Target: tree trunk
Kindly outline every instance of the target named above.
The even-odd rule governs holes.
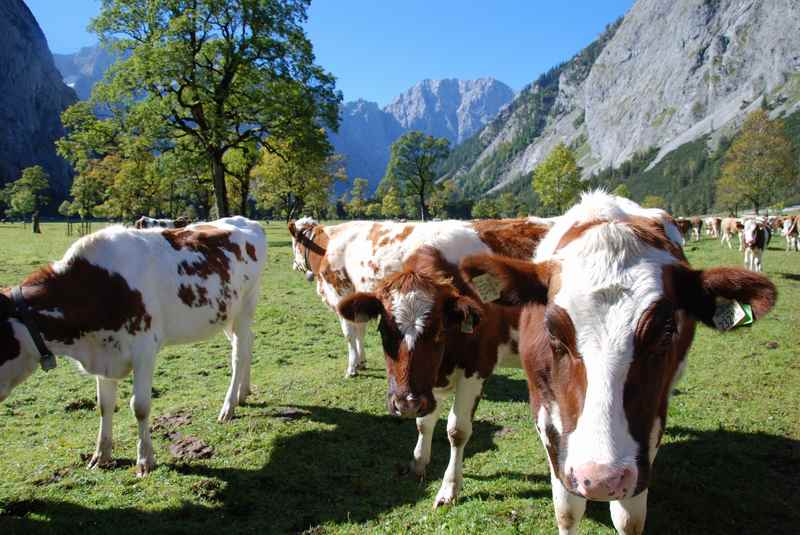
[[[428,219],[428,213],[427,208],[425,204],[424,191],[420,191],[420,216],[423,222],[427,221]]]
[[[245,179],[245,180],[241,182],[241,187],[240,212],[241,216],[248,217],[247,211],[248,205],[248,201],[249,191],[250,187],[249,180]]]
[[[33,233],[37,234],[41,233],[39,217],[39,212],[35,211],[32,216],[32,227]]]
[[[228,217],[230,214],[227,195],[224,169],[221,153],[215,154],[211,156],[212,162],[212,170],[214,185],[214,190],[219,218]]]

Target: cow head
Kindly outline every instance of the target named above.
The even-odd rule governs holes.
[[[12,390],[26,379],[36,370],[40,357],[31,338],[23,324],[10,317],[14,310],[14,306],[5,289],[0,295],[0,402],[6,399]]]
[[[666,214],[658,210],[644,210],[633,202],[599,193],[588,194],[559,221],[538,247],[535,263],[484,255],[468,257],[461,264],[468,278],[487,273],[501,285],[501,300],[530,304],[523,311],[520,326],[520,354],[528,376],[532,410],[541,439],[547,450],[553,473],[570,492],[594,500],[614,500],[633,497],[648,487],[651,469],[665,425],[669,395],[682,370],[697,320],[714,327],[714,316],[727,299],[750,304],[756,318],[760,318],[773,307],[777,292],[771,282],[763,276],[739,268],[690,269],[679,245],[682,237]]]
[[[475,300],[459,291],[448,273],[430,267],[441,261],[438,252],[424,248],[406,261],[403,271],[387,277],[373,293],[355,293],[342,300],[338,308],[340,314],[349,321],[364,322],[379,317],[379,329],[384,350],[389,386],[387,396],[388,410],[393,416],[416,417],[429,414],[437,406],[433,391],[439,379],[448,338],[476,328],[481,318],[481,307]]]
[[[289,232],[292,238],[293,262],[293,270],[305,273],[307,280],[313,280],[314,274],[313,268],[311,260],[311,255],[315,253],[314,234],[314,229],[319,225],[312,217],[304,217],[295,221],[290,221],[288,225]]]
[[[765,242],[766,236],[763,234],[767,232],[767,227],[763,220],[748,219],[744,222],[743,235],[743,239],[745,247],[750,248],[757,247],[762,249],[766,246]]]

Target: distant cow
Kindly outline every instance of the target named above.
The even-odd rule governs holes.
[[[686,356],[694,335],[696,320],[714,328],[716,317],[729,306],[725,299],[750,304],[755,319],[760,319],[775,305],[776,288],[765,276],[740,268],[691,269],[682,250],[680,233],[661,210],[643,209],[633,202],[597,192],[587,194],[554,225],[537,249],[534,263],[486,255],[465,258],[460,267],[471,276],[487,272],[502,285],[499,302],[528,304],[521,312],[519,338],[520,356],[528,378],[531,405],[538,432],[548,454],[559,533],[577,533],[577,525],[585,511],[586,500],[610,501],[612,521],[620,534],[641,534],[645,524],[647,495],[654,460],[665,430],[669,397],[686,364]]]
[[[763,271],[763,263],[762,256],[770,240],[771,235],[769,227],[764,221],[749,219],[744,222],[744,228],[742,234],[742,240],[744,244],[744,263],[747,268],[757,272]]]
[[[699,217],[692,217],[690,220],[692,231],[694,241],[700,241],[701,237],[701,232],[703,224],[703,220]]]
[[[692,227],[691,223],[688,219],[684,218],[675,218],[675,223],[684,241],[689,233]]]
[[[338,304],[341,315],[350,321],[364,322],[377,317],[385,355],[389,386],[388,409],[393,415],[417,419],[418,439],[410,469],[419,477],[423,477],[431,457],[431,439],[445,398],[455,392],[455,401],[448,418],[447,433],[451,446],[451,455],[441,488],[435,499],[434,507],[454,503],[457,498],[463,482],[463,452],[472,432],[472,420],[486,380],[497,366],[520,367],[517,338],[520,308],[481,303],[480,298],[462,278],[457,268],[433,247],[423,246],[408,258],[400,272],[390,275],[379,284],[375,291],[353,293]]]
[[[706,227],[706,231],[708,235],[715,239],[720,239],[721,218],[712,216],[705,219],[704,223]]]
[[[744,227],[743,223],[736,218],[724,218],[721,222],[721,244],[727,244],[729,248],[732,248],[731,238],[734,234],[739,238],[739,250],[743,251],[743,242],[741,234]]]
[[[320,225],[309,217],[289,223],[294,253],[294,269],[305,273],[309,280],[316,280],[318,293],[326,304],[334,310],[343,298],[357,291],[370,292],[388,275],[402,270],[403,262],[421,245],[430,245],[438,249],[447,261],[456,264],[464,256],[481,252],[495,252],[518,258],[530,258],[540,239],[551,226],[553,221],[531,217],[522,219],[412,223],[355,221],[332,226]],[[349,356],[346,377],[355,376],[366,360],[363,345],[365,325],[351,322],[340,316],[341,327],[348,342]]]
[[[46,369],[53,360],[49,352],[73,358],[83,370],[96,376],[101,422],[96,451],[88,466],[99,467],[112,462],[112,422],[117,396],[117,383],[134,371],[131,407],[138,422],[139,440],[136,471],[141,477],[155,467],[149,424],[155,356],[163,346],[205,339],[223,329],[231,341],[233,375],[219,418],[222,422],[231,419],[235,407],[249,394],[252,335],[251,324],[259,295],[260,279],[266,260],[267,243],[260,225],[239,216],[179,229],[133,230],[118,226],[107,228],[74,242],[62,259],[30,275],[16,288],[0,292],[0,402],[35,370],[41,359]]]
[[[134,223],[134,227],[138,229],[155,228],[181,228],[188,225],[192,222],[184,216],[174,219],[156,219],[144,216],[143,216]]]
[[[786,250],[787,252],[793,249],[796,251],[800,250],[799,243],[800,239],[798,238],[800,223],[800,215],[796,216],[790,216],[783,219],[783,225],[782,233],[786,240]]]

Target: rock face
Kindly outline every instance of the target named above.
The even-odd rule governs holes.
[[[4,183],[18,179],[23,168],[38,164],[43,166],[51,176],[51,183],[58,196],[68,192],[71,178],[71,170],[67,163],[56,155],[54,141],[64,134],[60,119],[61,111],[77,100],[76,93],[62,83],[60,75],[55,66],[44,35],[30,11],[22,0],[4,0],[0,5],[0,182]]]
[[[513,91],[507,85],[490,78],[468,81],[451,79],[439,80],[424,80],[402,94],[382,110],[376,103],[361,100],[345,103],[341,110],[341,125],[338,133],[329,135],[337,153],[345,155],[349,179],[357,177],[367,178],[373,191],[383,176],[389,159],[391,144],[405,132],[416,130],[438,137],[445,137],[454,145],[470,137],[497,115],[500,110],[513,99]]]
[[[80,99],[85,100],[90,97],[93,86],[102,79],[105,72],[116,60],[116,56],[99,45],[85,47],[73,54],[53,54],[54,63],[62,76],[64,83],[74,89]]]
[[[594,44],[524,89],[507,110],[459,149],[448,164],[448,171],[476,194],[498,189],[532,171],[557,142],[564,141],[575,149],[586,174],[627,161],[635,154],[656,146],[660,151],[652,165],[679,146],[708,134],[731,134],[746,115],[766,99],[774,115],[800,110],[800,1],[783,0],[638,0],[622,20],[610,26]]]

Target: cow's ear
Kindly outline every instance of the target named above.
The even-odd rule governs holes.
[[[293,220],[288,223],[288,228],[289,232],[292,237],[296,237],[297,231],[294,220]]]
[[[483,254],[465,257],[460,265],[462,276],[471,283],[483,301],[514,305],[534,302],[535,303],[546,304],[548,297],[548,290],[551,278],[554,272],[554,264],[550,262],[542,262],[536,263],[514,259],[498,255]]]
[[[444,316],[446,325],[458,327],[464,334],[472,334],[482,319],[483,312],[478,303],[471,298],[456,294],[447,298],[444,304]]]
[[[383,306],[380,300],[372,293],[358,292],[345,297],[340,303],[337,308],[340,315],[349,321],[357,323],[365,323],[377,317],[383,313]]]
[[[702,270],[693,270],[684,265],[674,265],[666,268],[664,279],[665,290],[681,309],[685,310],[694,318],[713,328],[724,330],[727,324],[723,317],[733,301],[750,306],[753,320],[761,319],[773,308],[777,297],[777,291],[773,283],[766,276],[741,268],[725,267]]]

